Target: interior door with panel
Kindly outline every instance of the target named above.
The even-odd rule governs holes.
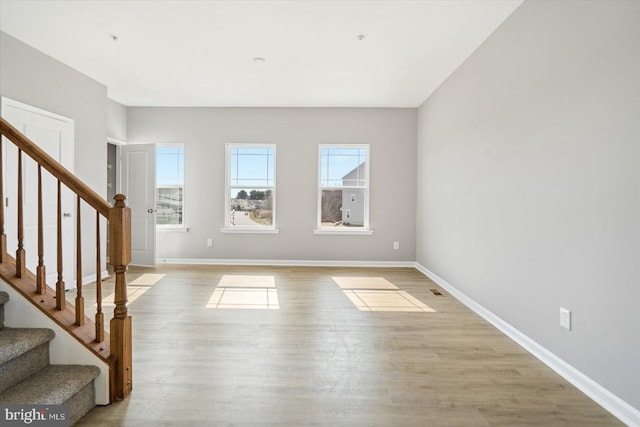
[[[74,120],[7,98],[2,97],[2,117],[24,134],[48,154],[70,171],[74,172]],[[23,243],[26,255],[26,268],[35,273],[38,262],[38,166],[32,159],[22,154],[23,224],[24,236]],[[47,267],[46,282],[50,287],[55,287],[57,280],[57,189],[57,180],[42,168],[42,185],[44,262]],[[14,144],[6,140],[3,145],[5,201],[5,228],[9,253],[14,257],[17,244],[17,197],[18,151]],[[62,227],[62,271],[66,289],[75,288],[75,196],[65,187],[61,185]]]
[[[155,171],[156,149],[155,144],[134,144],[120,146],[121,164],[121,182],[122,190],[127,198],[126,202],[131,211],[131,240],[132,260],[130,264],[150,266],[155,265],[155,178]]]

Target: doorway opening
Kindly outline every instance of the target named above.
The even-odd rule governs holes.
[[[107,201],[113,205],[114,197],[118,193],[119,177],[118,144],[107,142],[107,184],[106,193]],[[108,263],[109,261],[109,232],[108,225],[107,223],[106,246],[106,257]]]

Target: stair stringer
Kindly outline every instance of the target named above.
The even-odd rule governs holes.
[[[4,281],[0,278],[0,290],[9,294],[9,303],[5,304],[5,327],[34,328],[49,328],[55,332],[55,337],[50,343],[50,364],[66,364],[93,365],[99,367],[100,375],[94,380],[97,405],[109,405],[109,365],[82,345],[64,329],[35,307]]]

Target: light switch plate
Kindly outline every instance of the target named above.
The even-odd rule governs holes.
[[[571,311],[565,308],[560,307],[560,326],[568,330],[571,330]]]

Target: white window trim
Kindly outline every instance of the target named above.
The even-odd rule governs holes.
[[[316,227],[313,231],[314,234],[323,235],[372,235],[374,230],[370,229],[369,218],[370,192],[370,167],[371,161],[370,148],[370,144],[319,144],[318,153],[318,174],[317,183],[318,187],[317,204],[317,216]],[[323,188],[321,179],[322,175],[322,150],[328,148],[343,148],[348,149],[353,148],[366,150],[365,180],[367,184],[365,188],[364,223],[362,228],[348,227],[341,228],[339,227],[324,227],[321,225],[322,193]],[[343,186],[337,188],[349,189],[347,188],[363,189],[363,187],[349,186]]]
[[[220,231],[225,234],[279,234],[280,229],[274,228],[269,228],[265,226],[264,228],[260,228],[238,227],[234,228],[230,227],[221,228]]]
[[[161,227],[157,225],[157,232],[166,233],[173,232],[180,233],[184,233],[189,232],[189,227],[185,226],[171,225],[166,225]]]
[[[313,234],[320,235],[372,235],[375,231],[371,229],[365,229],[357,230],[352,228],[344,227],[347,229],[339,229],[334,230],[328,227],[322,227],[313,230]]]
[[[280,230],[276,227],[277,207],[276,203],[277,193],[277,153],[276,144],[260,143],[227,143],[225,146],[225,191],[224,196],[225,200],[224,207],[225,208],[224,227],[219,230],[223,233],[230,234],[278,234]],[[274,148],[274,154],[273,186],[250,186],[253,188],[262,188],[269,189],[273,188],[272,195],[272,202],[273,206],[272,213],[272,226],[238,227],[228,227],[230,220],[230,216],[229,195],[231,190],[230,179],[231,148]]]
[[[186,208],[186,176],[183,175],[182,196],[182,224],[178,225],[172,224],[156,224],[156,231],[165,232],[188,232],[190,228],[186,226],[185,216]],[[185,155],[184,143],[172,142],[174,143],[156,143],[156,158],[157,156],[157,147],[174,147],[183,148],[183,172],[186,175]],[[157,191],[158,186],[156,177],[155,191]],[[157,166],[157,157],[156,159],[156,168]],[[154,201],[155,199],[155,193],[154,195]]]

